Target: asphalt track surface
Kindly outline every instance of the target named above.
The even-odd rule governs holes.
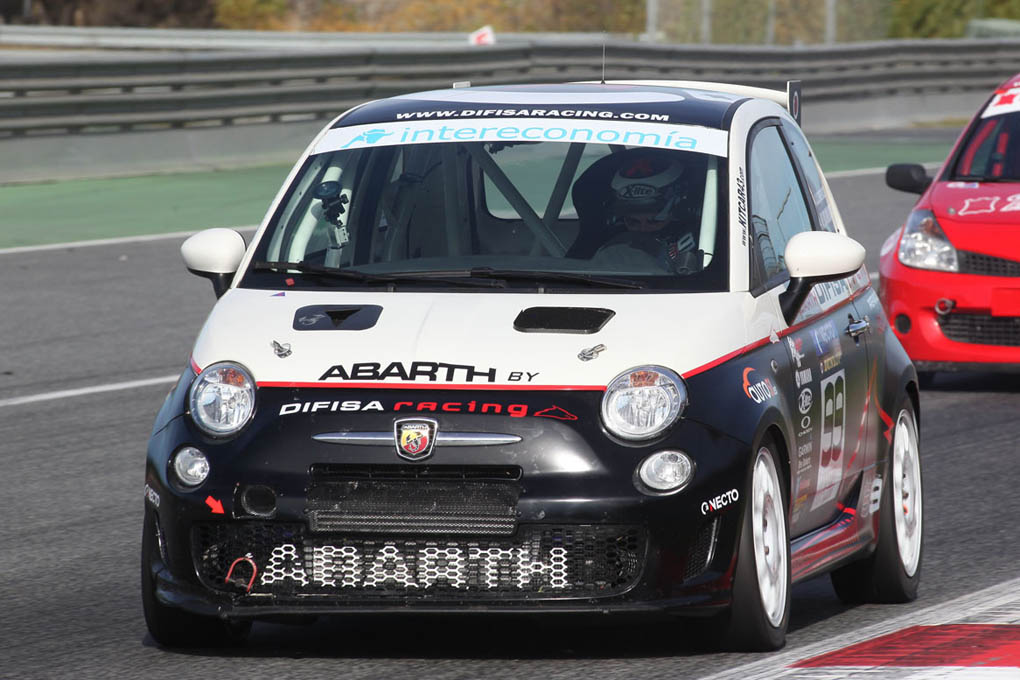
[[[383,677],[388,678],[569,678],[700,677],[762,659],[759,655],[707,653],[696,639],[696,627],[600,619],[596,621],[456,618],[369,618],[321,621],[305,626],[257,624],[248,645],[237,650],[176,652],[159,649],[147,635],[139,602],[139,552],[144,452],[150,426],[169,385],[164,384],[26,403],[18,401],[31,395],[168,376],[184,368],[193,339],[214,301],[208,282],[187,274],[178,255],[179,238],[157,241],[0,255],[0,512],[0,678],[108,677],[175,678]],[[795,586],[787,650],[794,650],[1013,579],[1018,575],[1020,495],[1016,493],[1020,392],[1016,377],[976,373],[940,377],[921,399],[926,535],[920,600],[909,605],[845,607],[838,602],[826,576]],[[882,240],[906,215],[914,197],[887,190],[878,174],[836,179],[832,184],[849,230],[868,248],[871,271]]]

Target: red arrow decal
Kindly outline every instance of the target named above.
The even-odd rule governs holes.
[[[210,507],[212,514],[224,514],[224,511],[222,503],[211,496],[207,496],[205,503]]]

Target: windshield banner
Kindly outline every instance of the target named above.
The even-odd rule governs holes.
[[[574,123],[558,120],[509,121],[505,119],[474,119],[461,121],[406,121],[345,127],[330,130],[316,145],[314,153],[392,145],[453,142],[539,142],[588,143],[651,147],[691,151],[725,157],[727,153],[727,131],[697,126],[596,120]]]

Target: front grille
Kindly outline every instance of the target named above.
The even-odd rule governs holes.
[[[197,571],[206,587],[247,595],[253,603],[269,596],[282,600],[301,598],[303,602],[366,600],[511,600],[609,596],[628,590],[638,579],[645,559],[645,533],[635,527],[522,525],[513,538],[489,539],[366,538],[347,536],[325,536],[306,533],[302,526],[260,522],[197,524],[192,531],[193,554]]]
[[[958,251],[958,257],[959,271],[962,273],[991,276],[1010,277],[1020,277],[1020,262],[966,251]]]
[[[329,466],[315,465],[312,469],[307,505],[310,531],[316,532],[425,534],[430,535],[512,535],[516,529],[517,503],[520,492],[520,469],[511,467],[399,466]]]
[[[949,339],[957,342],[966,343],[1005,346],[1020,346],[1020,317],[995,317],[988,315],[976,314],[952,313],[948,315],[938,317],[938,322],[943,334]]]

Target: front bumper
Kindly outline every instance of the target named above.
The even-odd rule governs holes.
[[[311,433],[335,428],[323,418],[294,419],[286,430],[270,420],[232,443],[204,440],[185,416],[175,418],[150,440],[147,482],[159,505],[149,500],[150,512],[156,513],[163,550],[150,561],[159,601],[199,614],[233,617],[380,612],[679,612],[697,616],[729,605],[733,563],[743,505],[741,499],[726,505],[705,503],[733,489],[745,489],[749,446],[692,421],[682,421],[663,439],[641,447],[612,442],[594,423],[487,415],[440,416],[443,431],[470,430],[519,433],[524,440],[512,446],[437,448],[427,464],[399,461],[392,448],[339,446],[311,441]],[[430,531],[427,512],[406,532],[390,521],[381,532],[371,529],[376,516],[351,530],[314,520],[324,485],[334,484],[349,501],[351,489],[371,485],[356,480],[370,471],[381,495],[396,490],[398,499],[368,496],[362,507],[390,513],[407,494],[407,515],[450,498],[480,502],[500,495],[478,485],[502,483],[509,489],[511,526],[501,525],[496,533],[477,528]],[[648,453],[666,448],[681,448],[695,459],[698,470],[689,486],[672,495],[648,495],[635,486],[634,471]],[[212,471],[204,486],[188,492],[167,478],[170,455],[185,444],[201,447],[210,456]],[[239,500],[249,485],[271,486],[277,498],[270,517],[253,516]],[[358,430],[391,427],[393,414],[358,415]],[[592,404],[570,403],[599,397],[575,395],[557,403],[571,413],[593,412]],[[417,483],[422,490],[440,484],[443,496],[411,495]],[[420,472],[425,469],[464,477],[455,483]],[[265,396],[260,394],[262,408],[272,408]]]
[[[1020,370],[1020,282],[1016,278],[929,271],[905,267],[897,261],[894,251],[880,261],[880,287],[884,308],[896,335],[919,370]],[[941,300],[951,300],[951,311],[947,314],[936,313],[936,303]]]

